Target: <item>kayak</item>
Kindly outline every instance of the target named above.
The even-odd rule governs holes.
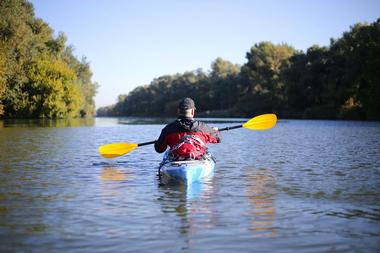
[[[213,176],[215,166],[215,162],[212,156],[209,155],[203,159],[199,160],[170,161],[165,155],[159,169],[159,174],[164,177],[165,181],[173,181],[171,180],[182,182],[189,185],[195,182],[200,182],[205,178]]]

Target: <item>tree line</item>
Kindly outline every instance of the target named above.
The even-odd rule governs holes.
[[[371,24],[365,24],[359,23],[354,25],[338,39],[331,39],[329,46],[312,45],[305,52],[298,50],[287,44],[280,44],[276,45],[270,42],[263,42],[255,44],[246,54],[247,61],[242,67],[220,58],[211,63],[211,71],[205,72],[200,69],[180,74],[162,76],[155,79],[148,85],[139,86],[126,95],[120,95],[116,104],[101,108],[97,110],[97,116],[175,116],[178,101],[181,97],[190,96],[196,101],[198,115],[204,116],[247,117],[263,113],[274,112],[281,117],[296,118],[380,120],[380,19]]]
[[[98,85],[91,81],[92,74],[89,64],[84,57],[79,61],[73,54],[73,47],[66,45],[66,36],[62,33],[55,37],[54,32],[42,19],[35,17],[34,9],[31,3],[25,0],[0,0],[0,117],[5,118],[59,118],[92,116],[95,112],[94,96]]]

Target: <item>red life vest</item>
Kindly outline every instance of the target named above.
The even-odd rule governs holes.
[[[207,147],[205,143],[198,137],[194,135],[184,135],[178,142],[178,143],[173,146],[170,150],[170,155],[173,159],[178,160],[199,159],[203,157],[203,155],[207,153]]]

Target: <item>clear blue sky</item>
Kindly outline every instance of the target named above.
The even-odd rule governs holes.
[[[270,41],[274,43],[287,43],[300,50],[305,50],[313,44],[328,46],[330,38],[338,38],[354,24],[360,22],[372,23],[380,17],[380,0],[374,0],[248,0],[106,0],[31,0],[34,6],[36,15],[48,23],[56,32],[64,32],[68,38],[68,43],[74,46],[76,55],[80,58],[84,55],[90,63],[93,74],[93,80],[100,84],[96,100],[97,107],[114,104],[119,94],[126,94],[137,86],[150,83],[153,79],[162,75],[181,73],[201,68],[206,71],[210,70],[210,64],[219,56],[234,63],[241,64],[246,63],[245,55],[254,44],[263,41]]]

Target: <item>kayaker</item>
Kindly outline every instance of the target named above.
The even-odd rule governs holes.
[[[158,139],[155,143],[155,150],[159,153],[165,152],[168,146],[170,148],[169,155],[171,159],[176,160],[201,159],[207,153],[207,143],[219,143],[220,139],[217,128],[213,128],[202,122],[195,120],[194,117],[196,108],[193,99],[186,97],[181,99],[178,106],[178,118],[173,122],[164,127]]]

